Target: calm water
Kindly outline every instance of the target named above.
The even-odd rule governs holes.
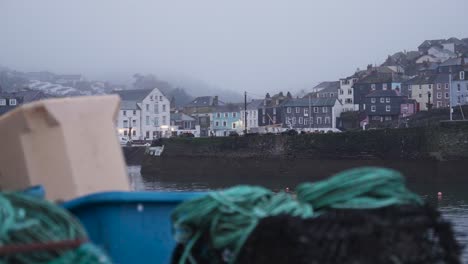
[[[438,206],[443,215],[453,223],[459,241],[464,245],[468,245],[468,179],[466,181],[441,181],[440,178],[437,182],[427,180],[423,182],[409,182],[408,184],[411,189],[422,196],[427,201]],[[234,179],[232,178],[227,179],[223,178],[194,181],[190,179],[183,178],[172,181],[163,181],[152,175],[140,175],[140,166],[129,166],[128,169],[131,185],[133,190],[142,191],[206,191],[224,188],[239,184],[253,184],[265,186],[273,190],[277,190],[297,185],[297,179],[290,181],[284,178],[280,179],[256,179],[239,177]],[[464,263],[468,263],[468,246],[464,251]],[[436,195],[439,191],[443,193],[441,199]]]

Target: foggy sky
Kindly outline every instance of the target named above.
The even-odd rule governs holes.
[[[415,50],[424,39],[456,37],[468,37],[468,0],[326,0],[296,0],[292,1],[258,0],[195,0],[180,1],[134,0],[123,1],[113,0],[81,0],[77,1],[59,0],[0,0],[0,65],[24,71],[48,70],[59,73],[81,73],[90,78],[115,78],[128,81],[133,73],[153,73],[160,76],[169,75],[182,75],[200,79],[219,87],[236,91],[247,91],[263,95],[266,91],[293,90],[313,86],[320,81],[333,80],[351,75],[358,67],[363,68],[370,63],[382,63],[387,56],[401,50]]]

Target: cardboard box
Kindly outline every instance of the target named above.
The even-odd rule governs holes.
[[[115,121],[119,108],[120,98],[116,95],[97,96],[56,99],[45,100],[23,105],[0,117],[0,190],[15,190],[22,189],[35,185],[43,185],[46,190],[46,198],[53,200],[66,200],[91,193],[103,191],[129,191],[129,183],[122,151],[116,135]]]

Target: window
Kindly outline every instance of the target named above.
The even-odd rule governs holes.
[[[137,112],[135,111],[137,110],[133,110],[133,115],[136,115]]]
[[[441,89],[441,84],[439,82],[437,85],[437,89],[441,90],[439,89]]]
[[[422,94],[419,94],[419,98],[422,98]]]
[[[124,128],[128,128],[128,120],[123,120],[123,126]]]
[[[127,111],[123,110],[123,116],[126,116],[126,112]]]
[[[157,114],[159,113],[158,104],[155,104],[154,107],[154,113]]]
[[[340,89],[339,92],[340,95],[344,94],[343,89]]]
[[[314,120],[311,116],[309,119],[311,125],[314,124]]]
[[[385,116],[385,121],[391,121],[392,119],[392,117],[390,116]]]
[[[382,90],[387,90],[387,85],[385,82],[382,86]]]
[[[322,107],[322,111],[323,113],[327,113],[328,112],[328,108],[326,107]]]
[[[462,71],[460,73],[460,80],[464,80],[465,78],[465,73],[466,72]]]
[[[376,107],[377,106],[373,105],[371,107],[371,112],[376,112]]]
[[[136,125],[136,120],[132,120],[132,126],[135,127]]]
[[[157,127],[159,126],[159,120],[160,119],[156,118],[154,120],[154,126]]]
[[[334,93],[330,93],[330,97],[334,97]]]
[[[148,116],[146,116],[146,126],[149,126],[150,121],[150,117]]]
[[[299,117],[298,119],[298,123],[301,124],[303,124],[303,117]]]
[[[390,103],[390,98],[388,96],[386,99],[386,103]]]
[[[6,104],[6,99],[0,99],[0,106],[5,106]]]
[[[9,99],[9,104],[10,106],[14,106],[17,105],[17,100],[15,99]]]
[[[296,123],[296,117],[292,117],[292,124],[295,125]]]
[[[371,103],[375,103],[376,102],[376,98],[371,98]]]
[[[273,116],[272,119],[272,121],[275,125],[276,121],[276,116]]]
[[[225,121],[223,121],[223,127],[226,127],[227,126],[227,122]]]
[[[317,124],[322,124],[322,118],[321,117],[317,117]]]
[[[290,119],[288,116],[286,119],[286,124],[290,125],[291,123]]]
[[[445,97],[446,99],[449,98],[449,93],[445,93]]]
[[[153,100],[153,96],[151,94],[150,99],[152,102]]]
[[[330,117],[325,117],[324,122],[325,120],[325,124],[330,124]]]
[[[386,112],[390,112],[391,108],[391,106],[390,105],[386,105]]]
[[[385,98],[381,97],[380,99],[380,103],[385,103]]]
[[[127,136],[127,130],[124,130],[124,136]]]
[[[219,125],[219,121],[216,121],[215,124],[216,127],[220,126]]]
[[[216,117],[219,118],[221,117],[221,113],[216,113]]]
[[[149,111],[149,104],[146,104],[146,111]]]
[[[235,129],[236,127],[236,123],[232,123],[232,128]]]
[[[443,93],[439,92],[437,94],[437,99],[442,99],[442,94]]]
[[[136,131],[134,129],[132,132],[133,136],[136,136]]]
[[[318,113],[319,111],[318,107],[314,107],[313,111],[315,112],[313,113]]]
[[[146,132],[146,138],[149,138],[150,133],[149,135],[149,133],[151,132],[147,131]]]
[[[457,91],[460,92],[461,90],[461,85],[459,82],[457,85]]]
[[[163,116],[162,119],[162,125],[166,125],[166,116]]]
[[[352,89],[348,89],[348,95],[352,95],[352,91],[354,91]]]
[[[354,101],[350,98],[347,98],[345,101],[346,104],[352,104],[353,102]]]
[[[445,85],[445,89],[449,89],[449,84],[447,82]]]
[[[300,113],[300,108],[298,107],[296,107],[295,111],[296,109],[296,113]]]
[[[305,118],[303,119],[304,125],[308,125],[308,118]]]
[[[162,106],[162,112],[166,112],[166,106],[164,103]]]
[[[237,113],[233,112],[232,115],[233,118],[237,117]]]
[[[159,100],[162,101],[163,101],[163,97],[161,96],[159,96]]]
[[[287,113],[291,113],[291,107],[287,107]]]
[[[273,108],[273,115],[276,115],[276,108]]]
[[[432,89],[432,84],[429,84],[428,87],[430,89]]]
[[[308,108],[304,108],[304,116],[308,116],[309,110]]]
[[[437,108],[443,107],[442,106],[442,102],[441,101],[437,101]]]
[[[381,117],[379,116],[374,116],[373,115],[372,120],[381,121]]]
[[[375,84],[371,84],[371,90],[375,90],[376,89],[376,85]]]
[[[265,116],[263,116],[262,119],[262,123],[265,124],[266,122]]]

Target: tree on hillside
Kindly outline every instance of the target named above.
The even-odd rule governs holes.
[[[158,88],[168,99],[174,98],[175,102],[175,107],[179,107],[186,104],[192,100],[192,96],[189,95],[184,89],[179,87],[175,88],[169,83],[165,81],[158,79],[155,75],[151,74],[143,75],[137,73],[133,75],[134,80],[133,87],[136,89],[149,89]]]

